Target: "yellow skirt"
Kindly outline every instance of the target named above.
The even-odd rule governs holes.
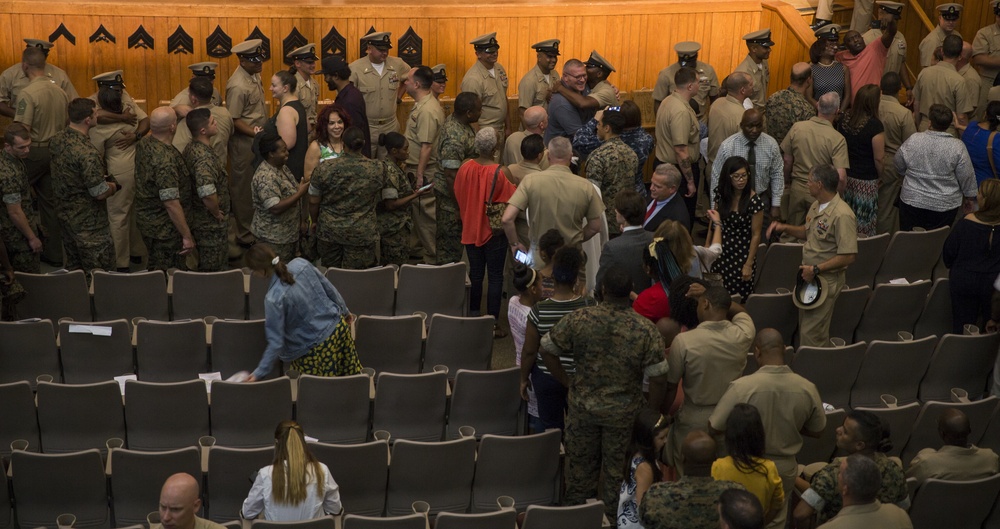
[[[351,335],[350,328],[347,318],[343,318],[326,340],[314,347],[305,355],[291,362],[291,367],[303,374],[319,376],[344,376],[357,374],[361,372],[362,367],[358,358],[354,341]]]

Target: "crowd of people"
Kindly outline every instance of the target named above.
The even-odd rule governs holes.
[[[922,71],[913,78],[905,66],[906,43],[897,28],[905,6],[888,0],[858,1],[851,30],[844,33],[819,11],[809,61],[792,65],[788,86],[769,94],[771,31],[763,28],[744,35],[747,57],[721,81],[694,41],[676,43],[677,61],[660,71],[654,92],[654,134],[644,130],[642,112],[608,80],[617,69],[598,52],[562,64],[558,38],[535,43],[537,63],[517,84],[521,130],[514,130],[508,109],[509,80],[495,32],[471,40],[476,57],[447,116],[439,99],[449,78],[446,65],[412,67],[393,56],[390,32],[367,34],[363,56],[349,64],[340,56],[317,57],[314,43],[288,53],[292,68],[272,75],[268,88],[279,106],[266,117],[260,39],[232,46],[239,63],[221,95],[214,87],[216,62],[191,64],[193,78],[169,105],[143,112],[126,90],[122,70],[97,75],[94,95],[80,99],[65,73],[45,60],[52,43],[28,38],[21,62],[0,75],[0,113],[12,118],[0,158],[0,262],[9,283],[15,271],[39,273],[41,261],[60,268],[128,272],[145,258],[148,269],[226,270],[238,258],[269,284],[265,300],[267,347],[249,381],[265,378],[279,359],[304,373],[338,377],[362,370],[350,332],[350,307],[314,265],[354,269],[419,261],[438,265],[468,260],[471,283],[469,315],[494,315],[498,338],[507,277],[516,293],[506,305],[532,431],[565,430],[567,503],[600,497],[619,527],[727,527],[784,527],[789,511],[801,523],[815,515],[830,527],[856,527],[860,520],[882,520],[880,527],[908,527],[903,471],[882,454],[884,431],[876,416],[854,411],[842,425],[828,425],[817,388],[784,365],[784,336],[756,327],[741,305],[753,291],[759,243],[781,240],[804,243],[794,300],[799,309],[799,343],[827,347],[832,310],[862,238],[897,231],[954,226],[942,253],[951,274],[953,324],[995,328],[994,281],[1000,273],[1000,253],[991,246],[1000,218],[1000,87],[1000,0],[990,1],[997,19],[968,43],[954,30],[962,5],[940,4],[937,27],[920,45]],[[300,426],[285,422],[277,428],[275,464],[260,471],[242,514],[273,519],[339,512],[341,505],[330,470],[308,455]],[[834,427],[845,457],[805,480],[795,462],[803,437]],[[968,422],[955,417],[946,425],[957,451],[985,454],[968,443]],[[190,479],[175,476],[163,488],[188,501],[192,493]],[[333,104],[319,107],[316,74],[338,93]],[[415,103],[402,125],[395,115],[404,93]],[[761,370],[741,378],[750,350]],[[161,498],[161,518],[176,509]],[[653,170],[647,185],[644,168],[651,155]],[[985,455],[995,474],[996,455]]]

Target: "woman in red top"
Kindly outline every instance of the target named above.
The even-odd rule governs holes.
[[[454,186],[454,193],[459,209],[462,225],[462,242],[465,246],[469,261],[471,286],[469,315],[480,315],[483,278],[488,271],[487,312],[499,320],[505,261],[508,253],[507,240],[503,230],[491,230],[486,214],[486,201],[506,203],[516,189],[508,179],[510,174],[506,167],[501,167],[492,159],[498,145],[496,130],[490,127],[484,127],[476,134],[475,145],[479,157],[465,162],[458,170]]]

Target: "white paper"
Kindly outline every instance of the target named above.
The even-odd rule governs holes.
[[[318,438],[310,437],[312,436],[305,435],[304,437],[305,441],[310,442],[318,442],[319,440]]]
[[[69,325],[68,332],[72,333],[89,334],[97,336],[112,336],[112,327],[108,326],[73,324],[72,324]]]
[[[131,380],[137,380],[137,376],[134,374],[130,374],[128,375],[123,375],[114,377],[114,380],[118,382],[120,387],[121,394],[124,396],[125,394],[125,387],[126,381]]]
[[[209,394],[211,391],[211,386],[212,382],[218,380],[222,380],[221,372],[213,372],[211,373],[199,373],[199,378],[205,381],[206,386],[206,390]]]
[[[909,284],[908,280],[905,278],[894,278],[896,279],[892,279],[888,282],[891,284],[901,284],[905,285]]]

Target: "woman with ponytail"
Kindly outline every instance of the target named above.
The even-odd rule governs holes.
[[[259,380],[270,374],[278,360],[286,362],[301,373],[319,376],[343,376],[361,373],[361,367],[350,330],[350,313],[342,297],[333,285],[307,260],[297,257],[286,264],[268,244],[258,243],[247,250],[244,258],[253,275],[268,280],[269,284],[265,297],[265,329],[267,345],[260,362],[247,381]]]
[[[273,463],[260,469],[249,494],[242,507],[243,518],[252,519],[261,515],[264,520],[282,522],[314,519],[330,514],[339,514],[342,510],[339,488],[326,465],[318,461],[308,449],[302,427],[295,421],[288,420],[280,422],[275,431],[275,446]]]

